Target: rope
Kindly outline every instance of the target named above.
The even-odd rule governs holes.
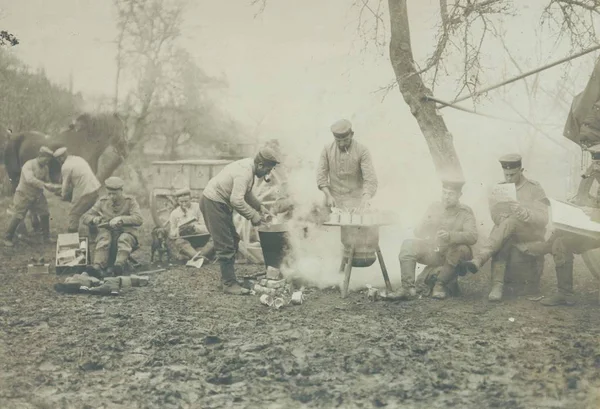
[[[564,63],[600,49],[600,44],[570,56],[546,65],[504,81],[500,83],[483,89],[479,91],[475,91],[474,93],[455,99],[452,104],[473,98],[487,92],[500,87],[548,69],[560,64]]]

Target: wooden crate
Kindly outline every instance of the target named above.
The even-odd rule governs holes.
[[[90,263],[89,241],[87,237],[79,237],[78,233],[58,234],[56,247],[55,268],[56,274],[74,274],[83,272]],[[72,260],[82,255],[84,257],[77,264],[71,265]]]

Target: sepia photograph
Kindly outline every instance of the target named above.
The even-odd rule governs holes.
[[[405,409],[600,409],[600,0],[26,0],[0,0],[0,409],[400,408]]]

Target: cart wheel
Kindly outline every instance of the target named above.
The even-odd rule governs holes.
[[[582,254],[582,258],[593,276],[598,280],[600,280],[600,249],[593,249]]]
[[[162,193],[158,193],[153,191],[150,195],[150,206],[152,217],[156,226],[161,227],[165,227],[168,223],[170,214],[177,205],[175,198],[173,196]]]

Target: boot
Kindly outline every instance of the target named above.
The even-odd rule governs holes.
[[[476,257],[471,260],[465,261],[463,261],[463,266],[470,272],[474,274],[478,272],[485,263],[485,261],[483,261],[478,257]]]
[[[496,302],[501,301],[503,295],[503,291],[504,281],[506,269],[506,262],[494,261],[491,271],[492,281],[492,288],[488,296],[488,300],[492,302]]]
[[[399,298],[408,300],[413,298],[416,296],[415,279],[416,261],[412,260],[400,260],[401,278],[401,288],[399,292]]]
[[[13,217],[10,222],[4,238],[4,245],[10,247],[14,245],[13,241],[15,233],[21,221],[21,220],[15,217]]]
[[[455,267],[450,265],[444,265],[440,270],[435,284],[432,293],[432,297],[438,299],[443,299],[447,298],[448,294],[447,285],[454,277]]]
[[[113,267],[113,271],[116,277],[117,276],[123,274],[130,253],[127,251],[118,251],[116,257],[115,262]]]
[[[234,264],[234,259],[229,260],[223,260],[220,262],[220,266],[222,282],[222,286],[223,292],[227,294],[238,295],[245,295],[250,294],[250,290],[244,288],[239,285],[236,280]]]
[[[547,306],[570,305],[574,305],[573,296],[573,259],[567,261],[564,265],[555,267],[556,271],[558,288],[558,292],[550,297],[543,299],[539,302],[543,305]]]
[[[53,244],[57,242],[54,239],[50,237],[50,215],[40,215],[40,220],[42,232],[42,240],[44,244]]]

